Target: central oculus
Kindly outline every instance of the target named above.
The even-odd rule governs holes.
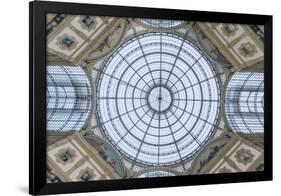
[[[161,86],[157,86],[159,87],[155,87],[149,92],[148,97],[148,103],[152,110],[153,110],[160,113],[161,112],[165,112],[171,106],[172,100],[172,95],[170,91],[165,87]]]

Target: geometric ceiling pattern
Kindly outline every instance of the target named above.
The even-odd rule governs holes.
[[[106,177],[109,171],[122,178],[142,178],[183,175],[208,171],[209,162],[228,146],[228,141],[244,141],[239,135],[254,135],[261,138],[264,131],[264,80],[262,58],[263,60],[263,45],[256,39],[255,32],[246,25],[192,22],[183,21],[139,18],[124,18],[97,16],[57,15],[53,18],[48,26],[48,51],[52,54],[48,56],[47,71],[47,126],[50,142],[60,137],[79,136],[82,142],[82,148],[87,147],[96,150],[96,156],[86,156],[86,160],[99,158],[109,165],[102,177]],[[245,147],[236,157],[239,163],[248,161],[257,155],[260,161],[255,163],[260,166],[263,160],[262,149],[254,148],[262,154],[250,153]],[[94,179],[96,173],[90,168],[76,167],[71,170],[78,172],[74,179]],[[62,158],[69,162],[81,155],[66,148]],[[227,165],[228,158],[222,160],[225,164],[215,171],[224,173],[232,170]]]

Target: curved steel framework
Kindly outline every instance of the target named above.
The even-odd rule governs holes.
[[[191,158],[205,144],[216,129],[220,105],[220,91],[218,77],[212,65],[202,53],[199,48],[181,36],[169,33],[146,33],[132,38],[120,46],[107,61],[100,75],[97,91],[97,110],[101,126],[109,139],[118,150],[135,164],[136,162],[152,166],[163,166],[175,164]]]
[[[264,132],[264,78],[263,73],[245,72],[236,72],[230,80],[226,90],[225,101],[225,113],[231,129],[235,132],[253,133],[254,132]]]
[[[143,23],[149,26],[159,28],[170,28],[179,26],[185,22],[185,21],[174,20],[158,19],[148,19],[140,18],[139,20]]]
[[[165,171],[149,171],[151,172],[147,172],[142,174],[136,177],[139,178],[145,178],[160,177],[175,176],[175,174]]]
[[[47,130],[52,131],[77,131],[81,129],[85,122],[90,112],[91,108],[91,100],[92,102],[91,89],[90,84],[86,75],[81,67],[62,66],[58,65],[47,66]]]

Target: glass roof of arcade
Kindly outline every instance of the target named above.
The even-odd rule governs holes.
[[[157,19],[148,19],[140,18],[142,19],[138,19],[142,22],[147,25],[148,25],[152,27],[161,28],[169,28],[176,27],[184,23],[184,21],[174,20]]]

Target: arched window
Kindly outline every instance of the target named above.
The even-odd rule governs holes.
[[[47,130],[52,131],[77,131],[81,129],[85,122],[90,112],[91,108],[91,91],[90,84],[86,75],[81,67],[61,66],[53,65],[51,66],[47,66]]]
[[[235,132],[253,133],[254,132],[264,132],[264,78],[263,73],[245,72],[236,72],[230,80],[226,90],[225,103],[225,110],[228,121],[231,129]]]

